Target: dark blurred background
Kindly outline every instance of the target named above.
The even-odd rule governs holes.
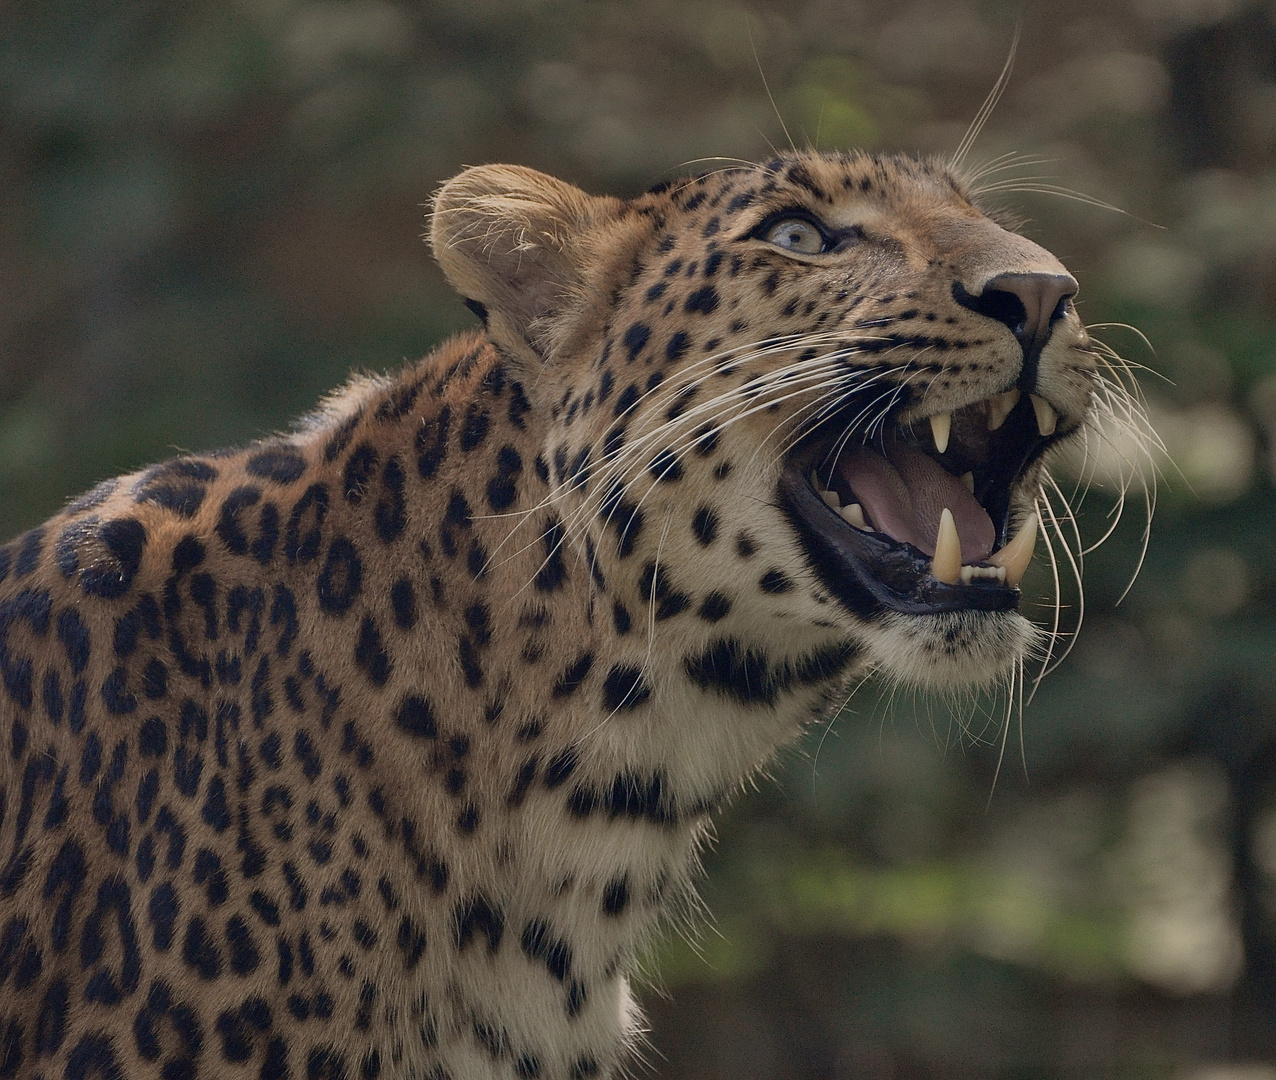
[[[787,142],[951,153],[999,71],[1021,17],[1017,72],[970,160],[1018,152],[1005,187],[1067,187],[1092,201],[1022,189],[997,195],[1080,279],[1083,318],[1116,325],[1095,331],[1144,372],[1148,406],[1167,447],[1152,543],[1135,589],[1115,606],[1139,559],[1143,509],[1135,498],[1113,540],[1086,559],[1087,623],[1074,651],[1011,729],[998,775],[1003,721],[996,702],[945,704],[863,687],[831,728],[814,732],[721,822],[703,891],[716,920],[657,948],[642,995],[652,1021],[650,1065],[670,1080],[1011,1078],[1276,1080],[1276,573],[1269,547],[1276,532],[1276,5],[1258,0],[1074,0],[1066,5],[972,0],[634,0],[433,0],[425,6],[382,0],[10,0],[0,5],[0,528],[14,535],[99,479],[182,450],[243,441],[282,427],[353,368],[391,368],[471,321],[426,255],[423,206],[436,184],[467,164],[505,160],[542,168],[596,191],[628,195],[713,155],[756,158]],[[1096,537],[1115,504],[1111,487],[1085,499],[1082,530]],[[1026,584],[1043,620],[1051,582],[1039,565]]]

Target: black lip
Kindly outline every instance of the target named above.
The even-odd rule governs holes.
[[[959,611],[1016,611],[1021,595],[1020,589],[987,578],[953,586],[936,580],[930,573],[931,559],[909,544],[893,541],[848,525],[816,494],[802,470],[791,464],[781,474],[777,493],[781,506],[800,539],[810,561],[826,588],[854,613],[868,619],[888,611],[917,615]]]

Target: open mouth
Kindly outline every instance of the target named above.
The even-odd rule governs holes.
[[[956,410],[915,421],[910,425],[878,428],[871,439],[847,430],[846,415],[831,417],[807,434],[789,455],[779,486],[780,499],[824,583],[848,608],[867,618],[888,609],[913,615],[960,610],[1013,611],[1021,598],[1018,586],[1031,559],[1038,524],[1034,514],[1012,522],[1017,493],[1027,486],[1027,472],[1059,437],[1056,411],[1043,398],[1010,390]]]

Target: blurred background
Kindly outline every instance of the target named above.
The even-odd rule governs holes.
[[[1101,338],[1138,365],[1152,417],[1167,446],[1151,543],[1135,588],[1116,605],[1139,561],[1144,510],[1136,497],[1112,540],[1086,558],[1086,625],[1075,649],[1006,734],[996,702],[951,706],[861,688],[834,725],[814,732],[722,820],[702,891],[715,920],[656,949],[641,993],[653,1026],[646,1060],[669,1080],[920,1080],[932,1078],[1274,1080],[1276,1064],[1276,570],[1268,547],[1276,532],[1276,5],[1269,0],[1072,0],[1067,5],[993,0],[438,0],[416,5],[390,0],[10,0],[0,5],[0,531],[17,534],[99,479],[182,450],[241,442],[284,426],[353,368],[391,368],[472,321],[426,255],[423,206],[437,183],[467,164],[506,160],[545,169],[595,191],[629,195],[714,155],[757,158],[788,142],[951,153],[994,80],[1022,19],[1016,75],[970,157],[976,165],[1015,151],[998,196],[1080,279],[1082,313]],[[1082,530],[1098,537],[1116,502],[1098,489],[1085,499]],[[1026,586],[1039,618],[1049,618],[1050,578],[1038,566]],[[1076,623],[1075,589],[1063,623]]]

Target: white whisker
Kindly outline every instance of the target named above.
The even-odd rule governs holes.
[[[953,171],[960,170],[965,159],[996,107],[1009,83],[1020,38],[1020,27],[1017,23],[1012,42],[1002,69],[992,89],[986,98],[948,162],[949,169]]]

